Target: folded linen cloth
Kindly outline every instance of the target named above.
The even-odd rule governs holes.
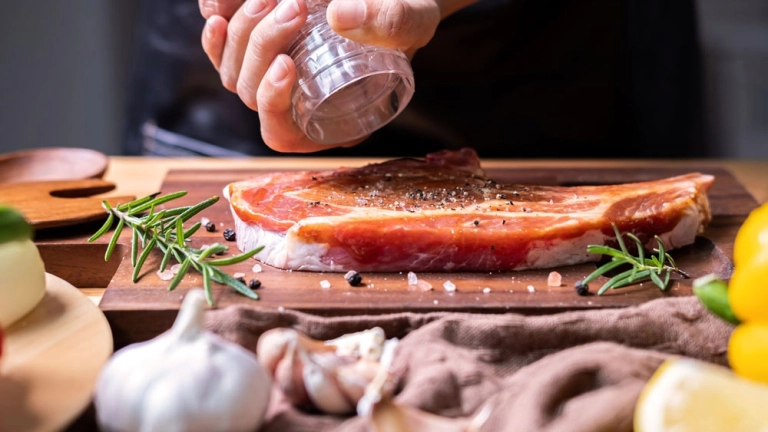
[[[328,339],[378,326],[385,330],[387,338],[400,337],[393,365],[397,402],[447,417],[469,417],[488,404],[492,410],[481,431],[631,431],[635,402],[644,385],[660,364],[671,355],[686,356],[725,365],[727,343],[732,327],[708,313],[695,297],[676,297],[656,300],[632,308],[577,311],[541,316],[447,313],[405,313],[370,316],[321,317],[288,310],[284,311],[238,306],[207,312],[207,328],[253,351],[261,333],[276,327],[292,327],[316,339]],[[264,431],[369,431],[368,421],[360,417],[343,417],[304,412],[291,406],[275,390]]]

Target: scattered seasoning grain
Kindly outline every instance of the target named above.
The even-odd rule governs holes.
[[[422,291],[430,291],[434,288],[433,287],[430,283],[422,279],[419,279],[416,285]]]
[[[480,222],[478,221],[480,220],[474,220],[474,222],[473,222],[475,226],[478,226]]]
[[[261,284],[260,280],[254,278],[250,280],[248,285],[250,289],[255,290],[261,288],[262,284]]]
[[[583,283],[583,281],[580,281],[576,282],[575,287],[574,287],[577,294],[581,296],[586,296],[589,292],[589,287],[588,285]]]
[[[483,293],[487,294],[491,292],[491,291],[490,287],[487,287],[483,289]]]
[[[239,281],[244,284],[246,283],[244,276],[239,276],[241,277],[235,277],[236,280]]]
[[[321,280],[320,283],[321,288],[325,289],[329,289],[331,287],[331,283],[327,280]]]
[[[350,270],[350,271],[346,273],[344,277],[347,282],[352,286],[358,286],[360,285],[362,281],[362,277],[358,272],[354,270]]]
[[[209,221],[205,224],[204,225],[207,232],[214,232],[216,231],[216,227],[215,224]]]
[[[456,285],[449,280],[448,280],[444,282],[443,286],[446,291],[451,292],[455,292],[456,290]]]
[[[255,273],[259,273],[263,271],[262,266],[259,264],[255,264],[252,269],[252,272]]]
[[[535,287],[532,285],[528,285],[527,288],[528,291],[532,293],[535,292]]]
[[[561,286],[562,282],[562,278],[561,274],[555,271],[552,271],[548,276],[548,280],[547,282],[548,286],[557,287]]]
[[[407,275],[408,285],[417,285],[418,281],[418,279],[417,275],[413,272],[409,272]]]
[[[224,230],[223,235],[224,239],[227,241],[235,241],[236,239],[236,235],[235,231],[229,228],[228,228]]]
[[[156,272],[160,279],[164,281],[170,280],[174,278],[174,272],[168,269],[167,269],[163,271],[158,271]]]

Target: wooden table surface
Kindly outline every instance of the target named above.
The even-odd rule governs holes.
[[[117,188],[105,196],[133,195],[139,197],[159,191],[167,173],[173,169],[198,169],[202,170],[225,169],[333,169],[342,166],[360,166],[384,159],[358,158],[286,157],[271,157],[228,159],[194,158],[116,157],[112,157],[104,179],[115,183]],[[575,167],[631,167],[652,165],[660,167],[699,167],[716,166],[728,169],[745,188],[761,203],[768,202],[768,160],[669,160],[532,160],[486,159],[482,161],[483,168],[529,168],[559,166],[566,168]],[[81,288],[97,304],[100,300],[105,288]]]

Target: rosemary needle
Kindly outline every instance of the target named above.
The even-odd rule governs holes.
[[[653,251],[659,255],[652,255],[646,259],[642,242],[632,233],[620,233],[616,225],[611,223],[620,249],[599,245],[591,245],[587,247],[587,252],[610,256],[612,260],[602,265],[583,280],[581,284],[586,285],[609,272],[622,266],[628,265],[632,267],[612,277],[597,291],[599,296],[609,289],[615,289],[648,280],[654,283],[660,290],[665,291],[669,284],[671,273],[675,273],[687,279],[689,275],[678,268],[671,256],[666,251],[663,243],[658,236],[654,236],[659,246]],[[624,241],[624,235],[636,244],[638,255],[634,256],[629,251]],[[664,272],[664,279],[660,277]]]
[[[110,259],[123,227],[128,227],[132,230],[131,241],[131,261],[134,268],[132,279],[135,283],[140,279],[142,267],[152,250],[157,248],[164,254],[159,269],[164,270],[172,257],[181,264],[179,271],[172,280],[168,288],[172,290],[176,288],[191,267],[202,273],[207,302],[213,307],[214,301],[211,282],[215,282],[227,285],[239,293],[251,299],[258,300],[258,295],[246,285],[224,272],[219,267],[238,263],[246,260],[261,251],[263,247],[228,258],[208,259],[212,255],[226,251],[228,246],[216,243],[202,250],[193,248],[188,245],[189,238],[202,226],[199,221],[184,231],[183,223],[218,201],[217,195],[195,205],[155,211],[157,207],[186,195],[186,191],[181,191],[162,196],[157,193],[114,207],[105,202],[101,203],[109,216],[104,224],[87,242],[93,242],[111,229],[116,219],[118,224],[109,242],[105,256],[105,261]]]

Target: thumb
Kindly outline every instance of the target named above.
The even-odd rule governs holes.
[[[344,37],[363,43],[392,48],[408,50],[422,47],[430,41],[440,21],[440,9],[433,0],[331,0],[327,10],[327,19],[332,29]]]

